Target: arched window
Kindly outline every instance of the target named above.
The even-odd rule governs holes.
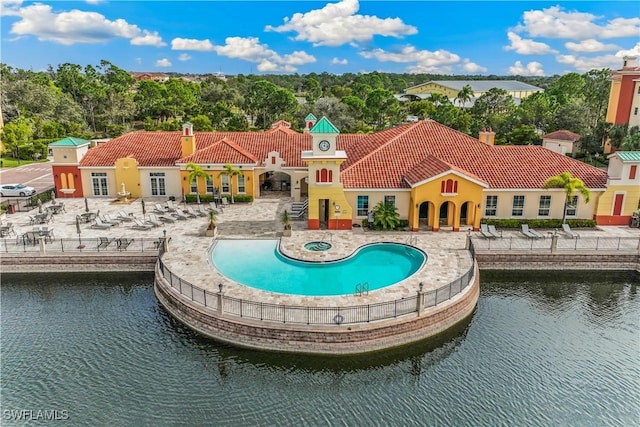
[[[74,177],[72,173],[68,173],[67,175],[68,187],[66,188],[71,188],[71,189],[75,188],[74,179]]]
[[[328,173],[327,169],[323,168],[320,172],[320,182],[328,182]]]
[[[441,183],[441,193],[445,193],[445,188],[446,184],[444,180]]]
[[[320,171],[318,170],[316,170],[316,182],[321,182],[320,179]]]
[[[65,189],[69,188],[68,186],[66,174],[65,173],[61,173],[60,175],[61,181],[61,188]]]
[[[446,182],[446,193],[452,193],[453,191],[453,181],[452,179],[448,179]]]
[[[454,184],[453,192],[456,193],[458,192],[458,181],[456,180],[455,179]]]

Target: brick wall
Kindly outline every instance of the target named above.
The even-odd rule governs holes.
[[[592,253],[588,254],[582,253],[561,254],[541,253],[501,253],[476,251],[476,259],[481,269],[506,270],[628,270],[640,272],[640,254],[602,253]]]
[[[73,254],[37,256],[25,255],[10,255],[3,254],[0,258],[0,267],[3,273],[51,272],[116,271],[153,271],[157,260],[157,254],[146,255],[142,254],[110,254],[106,256],[102,254]]]

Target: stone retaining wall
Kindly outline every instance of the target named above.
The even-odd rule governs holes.
[[[238,346],[265,350],[323,354],[349,354],[364,353],[403,345],[433,336],[464,320],[474,312],[479,296],[479,278],[477,264],[472,284],[455,297],[435,307],[428,308],[419,316],[415,314],[395,319],[361,324],[322,326],[295,325],[271,322],[263,322],[227,315],[218,315],[191,301],[177,293],[173,290],[156,267],[154,292],[159,301],[175,318],[203,335]]]
[[[3,273],[57,272],[80,272],[111,271],[147,271],[152,272],[157,261],[157,254],[109,254],[105,256],[105,253],[79,254],[31,255],[22,255],[4,254],[0,255],[0,268]]]
[[[616,253],[571,253],[565,254],[553,253],[512,252],[476,251],[476,259],[481,269],[502,270],[627,270],[640,272],[640,254]]]

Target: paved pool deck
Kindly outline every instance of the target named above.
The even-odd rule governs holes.
[[[163,259],[172,272],[188,282],[215,293],[222,282],[225,294],[240,298],[268,302],[307,305],[332,305],[372,303],[411,296],[417,292],[420,282],[425,292],[448,284],[468,271],[473,261],[465,246],[468,233],[442,230],[436,233],[428,231],[410,232],[378,232],[356,228],[344,231],[306,230],[306,221],[292,221],[292,236],[282,237],[281,248],[290,257],[313,261],[326,261],[350,256],[358,247],[368,243],[387,242],[410,244],[428,253],[427,263],[419,272],[399,284],[361,296],[349,295],[338,297],[309,297],[274,294],[235,284],[215,270],[211,263],[209,254],[215,239],[203,236],[208,220],[205,216],[176,221],[148,230],[135,230],[126,222],[106,230],[91,228],[90,224],[81,224],[83,242],[98,237],[121,238],[145,238],[156,239],[163,236],[163,231],[170,238],[169,249]],[[280,213],[286,209],[290,210],[293,199],[277,193],[271,196],[257,199],[251,204],[239,203],[228,206],[218,216],[218,239],[279,239],[282,232]],[[46,225],[53,229],[56,239],[77,239],[76,216],[85,212],[85,198],[57,199],[65,205],[65,212],[55,215],[53,221]],[[142,203],[140,199],[123,202],[102,198],[87,199],[90,211],[113,216],[121,211],[143,219]],[[579,230],[582,238],[606,236],[640,238],[640,229],[625,227],[599,227],[594,230]],[[29,212],[18,212],[7,216],[3,222],[11,222],[18,236],[34,229],[29,218],[37,213],[36,209]],[[333,246],[322,253],[306,250],[303,245],[311,241],[329,241]],[[504,231],[504,237],[527,245],[527,240],[516,231]],[[153,212],[155,203],[166,204],[166,199],[145,199],[146,216]],[[470,233],[479,243],[484,240],[477,233]],[[554,230],[539,230],[545,233]],[[48,201],[43,207],[51,206]]]

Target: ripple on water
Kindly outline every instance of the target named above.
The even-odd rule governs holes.
[[[637,419],[640,384],[638,321],[640,305],[632,286],[623,280],[597,288],[572,279],[553,289],[553,281],[483,281],[478,309],[467,323],[436,339],[391,351],[362,356],[328,357],[273,354],[231,348],[200,337],[170,317],[155,301],[149,275],[142,278],[115,277],[117,286],[100,276],[79,280],[65,276],[48,275],[41,280],[3,277],[1,331],[3,381],[2,408],[67,409],[79,424],[90,425],[365,425],[369,426],[476,425],[514,425],[524,419],[534,425],[629,425]]]

